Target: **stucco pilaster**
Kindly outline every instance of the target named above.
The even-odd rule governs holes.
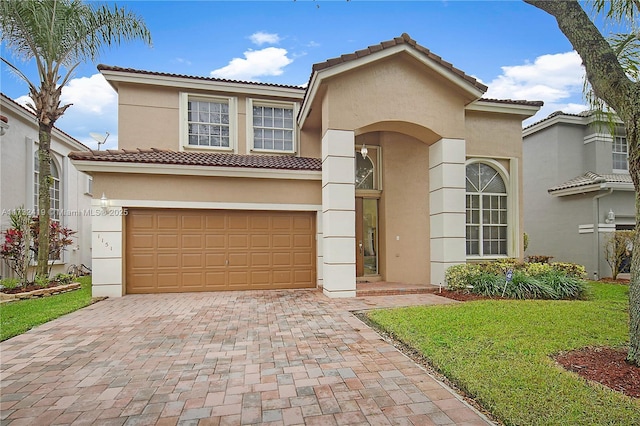
[[[323,283],[323,293],[330,297],[355,297],[356,283],[355,248],[355,174],[354,151],[355,137],[353,131],[328,130],[322,140],[322,235],[323,267],[321,272]]]
[[[123,274],[123,232],[124,208],[115,206],[111,206],[104,210],[100,207],[100,200],[93,199],[92,205],[92,297],[118,297],[124,295]]]
[[[465,176],[466,142],[461,139],[442,139],[429,147],[429,184],[431,271],[431,283],[436,285],[445,284],[445,272],[448,267],[466,262],[466,255]]]

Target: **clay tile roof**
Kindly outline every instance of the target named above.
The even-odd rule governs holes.
[[[508,104],[526,105],[531,106],[540,107],[544,105],[544,101],[533,101],[521,100],[501,99],[482,98],[479,100],[488,102]]]
[[[370,46],[366,49],[363,49],[351,54],[346,54],[336,58],[332,58],[320,63],[317,63],[312,66],[312,71],[316,72],[362,57],[367,56],[373,53],[402,44],[406,44],[411,46],[444,68],[467,81],[483,92],[487,90],[487,86],[481,83],[474,78],[466,74],[462,71],[456,68],[450,63],[445,61],[439,56],[434,54],[428,49],[420,45],[407,34],[403,33],[402,35],[391,40],[381,42],[377,45]]]
[[[630,174],[599,174],[589,171],[582,175],[576,177],[554,187],[548,189],[549,193],[562,190],[576,188],[584,187],[596,184],[605,184],[609,183],[626,184],[632,185],[633,183]]]
[[[317,158],[310,158],[279,155],[246,155],[219,153],[193,152],[182,152],[152,148],[150,149],[122,150],[115,150],[80,152],[71,152],[68,157],[74,160],[104,162],[132,163],[143,164],[161,164],[184,165],[218,167],[234,167],[287,170],[298,170],[321,171],[321,160]]]
[[[148,71],[122,67],[105,65],[106,64],[99,64],[96,68],[100,71],[111,71],[150,75],[169,77],[184,78],[207,81],[211,81],[229,83],[247,84],[263,86],[277,87],[293,89],[304,91],[305,89],[299,86],[285,85],[281,84],[257,82],[253,81],[253,82],[237,80],[223,79],[210,77],[196,76],[182,74]]]
[[[8,123],[8,118],[5,116],[4,115],[0,115],[0,121],[5,122],[3,123]]]

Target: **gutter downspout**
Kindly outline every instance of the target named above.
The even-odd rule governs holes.
[[[594,234],[593,241],[593,258],[594,266],[593,279],[595,280],[599,279],[599,263],[600,257],[599,248],[599,199],[613,193],[613,188],[608,188],[608,191],[604,193],[596,195],[592,198],[593,216],[593,230]],[[605,189],[603,184],[601,189]]]

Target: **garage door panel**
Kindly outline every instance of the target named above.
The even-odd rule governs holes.
[[[236,233],[228,235],[228,248],[232,250],[235,249],[240,249],[245,250],[249,249],[249,236],[245,234],[234,234]]]
[[[268,248],[270,245],[270,239],[268,234],[261,234],[257,235],[253,234],[255,235],[251,235],[251,239],[250,246],[251,249],[257,249]]]
[[[314,263],[314,259],[312,255],[310,253],[306,252],[295,252],[297,253],[293,253],[293,260],[294,258],[293,264],[299,267],[303,266],[312,267]]]
[[[127,293],[180,292],[315,287],[315,212],[271,212],[208,210],[130,209],[126,224],[126,270]]]
[[[203,230],[203,217],[199,215],[185,215],[181,217],[181,229],[186,230]]]
[[[275,234],[277,235],[273,235],[272,240],[272,248],[277,249],[288,248],[292,248],[292,244],[293,240],[291,235]]]
[[[161,249],[167,248],[174,249],[179,246],[179,242],[178,235],[174,234],[166,235],[168,234],[161,234],[157,236],[157,247]]]
[[[227,245],[226,240],[226,236],[223,234],[207,234],[204,236],[205,240],[205,249],[226,249]]]
[[[228,217],[228,229],[233,230],[238,230],[249,231],[249,218],[247,214],[243,212],[239,212],[238,214]]]
[[[159,288],[169,289],[170,288],[179,289],[178,285],[179,279],[178,273],[174,272],[168,272],[170,273],[162,272],[157,272],[157,284]]]
[[[270,253],[266,252],[262,252],[258,253],[251,253],[250,264],[251,267],[267,267],[271,265],[271,258]]]
[[[181,247],[184,249],[205,249],[204,239],[202,235],[194,234],[186,234],[188,235],[183,234],[181,240]]]
[[[170,214],[157,214],[157,229],[164,230],[177,230],[178,228],[179,219],[174,213]]]
[[[196,268],[201,269],[205,267],[203,260],[204,254],[202,253],[181,253],[181,264],[182,268]]]
[[[168,268],[176,268],[180,266],[178,254],[176,253],[157,253],[157,266],[159,269]]]
[[[136,237],[131,238],[129,242],[129,249],[150,249],[155,246],[155,242],[154,235],[150,234],[138,234],[134,236]]]
[[[276,267],[291,267],[292,265],[292,257],[291,253],[285,252],[275,252],[277,253],[273,253],[273,266]]]
[[[134,267],[137,269],[152,268],[156,265],[155,261],[156,257],[152,254],[133,253],[130,257],[129,261],[132,267]]]
[[[224,267],[226,262],[226,253],[206,253],[205,258],[205,268],[209,269],[210,268],[220,267]]]

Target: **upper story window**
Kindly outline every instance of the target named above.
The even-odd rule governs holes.
[[[280,103],[262,102],[254,100],[249,100],[249,104],[251,111],[251,123],[250,127],[252,136],[252,140],[251,151],[266,151],[290,153],[296,153],[296,147],[295,108],[293,103]]]
[[[496,169],[485,163],[473,163],[466,166],[466,251],[468,256],[507,256],[507,191],[504,181]]]
[[[627,141],[626,137],[617,136],[613,138],[612,147],[612,165],[613,171],[624,172],[628,172],[628,148]]]
[[[60,221],[61,197],[61,183],[60,174],[56,165],[52,160],[50,168],[50,171],[52,179],[52,184],[50,190],[50,216],[51,220]],[[36,151],[34,161],[34,210],[39,211],[39,166],[38,155]]]
[[[183,107],[186,113],[186,124],[184,132],[184,147],[226,150],[233,150],[235,143],[235,128],[237,119],[236,115],[235,98],[217,97],[183,94]]]

